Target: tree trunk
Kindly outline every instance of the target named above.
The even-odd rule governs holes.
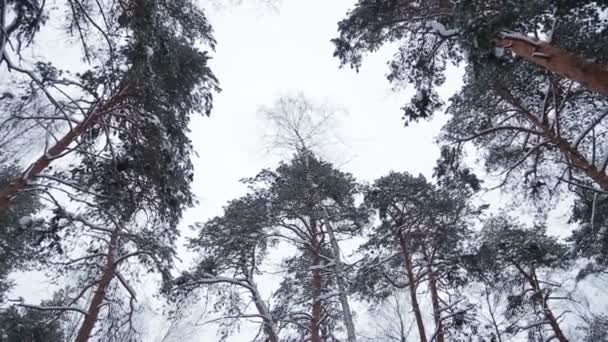
[[[496,44],[511,51],[516,55],[536,64],[552,72],[579,83],[589,89],[605,96],[608,96],[608,66],[590,62],[581,56],[569,52],[547,42],[539,41],[523,36],[512,34],[504,34],[495,40]]]
[[[78,124],[67,133],[33,163],[28,167],[18,179],[14,179],[10,183],[0,190],[0,214],[6,213],[11,205],[12,198],[25,189],[32,180],[50,165],[52,161],[62,156],[68,149],[71,144],[75,142],[77,138],[81,136],[102,119],[104,115],[115,109],[117,105],[121,104],[126,95],[126,86],[120,92],[103,104],[93,110],[91,114],[84,120]]]
[[[254,303],[259,314],[263,317],[264,323],[264,327],[263,328],[264,332],[268,338],[268,342],[279,342],[278,333],[275,322],[266,304],[262,299],[260,295],[256,283],[251,279],[247,279],[252,293]]]
[[[568,342],[570,341],[566,338],[549,306],[540,286],[535,270],[534,266],[530,266],[530,273],[528,273],[517,263],[513,262],[513,264],[517,269],[524,277],[530,285],[536,296],[541,297],[544,317],[547,321],[552,329],[554,334],[554,338],[561,342]]]
[[[443,326],[441,316],[441,309],[439,303],[439,295],[437,287],[437,280],[435,272],[432,267],[432,262],[425,252],[425,256],[427,263],[427,270],[429,273],[429,290],[431,295],[433,314],[435,325],[436,332],[435,335],[437,342],[445,342],[444,335]]]
[[[417,298],[416,287],[417,289],[417,281],[414,274],[413,267],[411,259],[411,254],[407,246],[406,242],[401,233],[398,233],[399,244],[400,244],[402,254],[404,258],[404,262],[406,273],[408,279],[411,302],[415,317],[417,325],[419,336],[421,342],[427,342],[427,339],[423,320],[421,312]]]
[[[106,264],[100,280],[99,281],[83,322],[76,338],[74,342],[87,342],[90,337],[93,330],[99,314],[100,308],[105,298],[105,294],[108,287],[115,275],[116,267],[115,261],[118,244],[118,240],[120,231],[116,229],[111,236],[106,259]]]
[[[356,335],[352,313],[351,311],[347,293],[347,285],[343,275],[343,265],[341,259],[339,246],[334,234],[332,225],[329,221],[329,216],[326,210],[325,211],[327,221],[326,227],[327,231],[333,251],[335,267],[335,274],[339,293],[339,299],[341,304],[344,317],[344,322],[347,333],[347,342],[356,342]]]
[[[565,336],[560,327],[559,324],[556,319],[552,312],[549,308],[545,302],[543,305],[544,306],[544,310],[545,318],[548,320],[551,327],[554,333],[556,338],[561,342],[569,342],[569,341]]]
[[[312,287],[312,313],[310,325],[311,342],[321,342],[320,327],[322,316],[322,305],[321,301],[322,285],[322,279],[319,267],[321,262],[320,251],[320,244],[317,237],[317,225],[315,220],[311,218],[310,223],[312,238],[312,244],[315,254],[313,258],[312,281],[311,285]]]
[[[502,339],[502,335],[495,317],[494,310],[490,301],[490,291],[489,291],[487,283],[486,284],[484,279],[484,291],[486,302],[488,306],[488,311],[490,315],[491,321],[498,340],[497,342],[503,342]]]
[[[549,323],[552,329],[556,339],[560,342],[568,342],[570,341],[566,338],[549,306],[540,286],[535,270],[534,265],[531,268],[531,274],[527,278],[530,284],[534,290],[542,299],[542,303],[543,311],[545,318]]]

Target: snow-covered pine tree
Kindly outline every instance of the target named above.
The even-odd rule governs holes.
[[[568,316],[568,310],[559,307],[559,301],[569,300],[567,294],[560,293],[561,284],[554,282],[549,276],[552,272],[568,267],[570,260],[567,247],[554,238],[547,235],[543,226],[529,229],[518,226],[510,217],[495,217],[485,221],[479,237],[479,246],[475,254],[463,258],[472,275],[489,285],[490,288],[507,295],[507,305],[504,315],[512,322],[505,330],[506,334],[516,335],[522,333],[545,339],[551,338],[561,342],[565,342],[569,340],[562,328],[562,321]]]
[[[21,302],[6,296],[13,284],[8,277],[12,272],[29,269],[46,250],[54,248],[54,242],[57,236],[53,230],[46,227],[40,219],[34,218],[40,208],[40,204],[33,193],[21,193],[15,198],[13,208],[8,215],[0,215],[0,280],[0,302],[2,306],[0,313],[0,340],[8,342],[28,342],[63,341],[64,332],[62,323],[65,318],[52,312],[23,307]],[[18,167],[12,164],[0,163],[0,185],[6,184],[11,179],[21,173]],[[49,305],[47,301],[41,305]]]
[[[432,340],[443,341],[456,336],[473,321],[469,318],[474,307],[460,294],[465,281],[459,261],[463,241],[470,235],[469,222],[478,212],[470,203],[472,191],[462,183],[456,186],[437,186],[430,183],[421,175],[416,177],[406,173],[393,172],[375,181],[366,192],[366,205],[376,210],[381,222],[368,233],[367,241],[359,248],[365,255],[364,261],[360,266],[353,288],[362,298],[376,300],[386,298],[396,288],[408,289],[419,340],[423,342]],[[421,304],[425,299],[421,289],[428,289],[434,328],[430,330]]]
[[[38,71],[27,72],[29,85],[1,99],[3,108],[12,109],[9,119],[25,125],[29,121],[43,122],[51,137],[64,135],[50,141],[42,156],[21,174],[7,182],[0,192],[0,209],[3,215],[15,210],[15,200],[24,191],[34,194],[55,212],[49,226],[57,230],[67,253],[57,253],[44,260],[45,266],[53,263],[58,275],[73,274],[73,281],[68,292],[68,309],[85,313],[76,341],[87,341],[92,334],[103,333],[107,341],[123,341],[132,334],[131,317],[136,297],[131,283],[143,269],[166,275],[172,264],[178,223],[184,208],[194,204],[189,185],[193,176],[190,158],[191,146],[187,133],[190,114],[210,112],[212,94],[217,88],[217,82],[207,65],[208,55],[197,47],[202,42],[214,45],[210,26],[201,10],[191,1],[135,0],[104,3],[100,6],[77,7],[83,3],[70,1],[78,10],[69,20],[75,25],[92,25],[91,36],[84,36],[83,41],[101,34],[104,47],[100,48],[97,63],[88,72],[72,76],[61,72],[46,64],[38,64]],[[69,153],[72,157],[70,165],[52,170],[48,164]],[[29,111],[43,116],[18,118],[14,115]],[[66,96],[69,87],[77,88],[76,95]],[[111,20],[98,27],[94,24],[103,18]],[[82,303],[86,295],[92,293],[91,303]],[[98,318],[101,322],[99,330],[94,329]]]
[[[264,193],[269,203],[272,230],[271,235],[297,248],[298,254],[285,261],[287,274],[278,292],[273,317],[284,324],[282,328],[295,331],[296,335],[289,337],[296,340],[307,339],[318,342],[336,340],[336,332],[342,328],[340,324],[343,320],[343,307],[340,301],[339,286],[335,273],[335,255],[329,239],[327,228],[331,225],[332,232],[337,239],[354,234],[368,219],[367,210],[355,205],[354,200],[357,184],[352,176],[337,169],[331,164],[320,160],[311,151],[303,150],[286,163],[282,163],[275,171],[265,170],[249,181],[259,193]]]
[[[496,62],[496,53],[505,50],[532,63],[539,69],[544,69],[581,83],[591,89],[604,95],[608,95],[606,48],[599,43],[607,28],[601,13],[608,5],[602,2],[591,1],[509,0],[486,1],[482,0],[438,0],[426,1],[414,0],[398,1],[360,0],[338,25],[339,37],[333,40],[336,48],[335,55],[344,63],[359,68],[365,53],[375,51],[384,44],[392,42],[404,42],[391,63],[390,81],[409,81],[415,84],[420,95],[414,99],[412,108],[422,109],[436,100],[434,88],[445,81],[445,68],[448,62],[460,62],[465,58],[469,66],[469,72],[476,75],[487,72],[486,68]],[[406,114],[412,114],[409,119],[423,118],[431,113],[406,110]]]
[[[147,187],[153,187],[166,198],[171,193],[189,195],[187,187],[165,182],[164,174],[176,175],[186,183],[191,176],[191,165],[189,159],[190,143],[186,135],[190,114],[210,112],[213,92],[219,90],[216,79],[207,65],[208,53],[197,48],[201,42],[213,47],[215,42],[211,34],[211,28],[201,10],[190,0],[134,0],[84,4],[79,1],[68,1],[68,28],[78,29],[85,54],[90,57],[90,68],[85,72],[74,75],[57,69],[50,63],[39,62],[32,66],[19,66],[10,58],[3,59],[7,67],[23,76],[12,83],[27,85],[7,89],[0,104],[11,116],[12,121],[26,126],[38,121],[48,138],[44,151],[22,174],[0,189],[0,212],[11,208],[10,201],[17,193],[38,186],[40,178],[53,161],[73,152],[78,152],[92,158],[91,147],[106,158],[122,157],[116,163],[140,174]],[[16,8],[11,1],[8,7],[2,6],[3,11]],[[89,30],[79,31],[83,26]],[[108,147],[117,143],[121,146]],[[43,7],[39,13],[46,13]]]
[[[227,340],[234,328],[243,319],[260,321],[260,337],[269,342],[279,342],[277,323],[271,313],[269,304],[262,296],[255,279],[262,272],[261,265],[268,253],[268,249],[273,246],[273,239],[268,236],[271,222],[268,218],[268,205],[264,197],[255,195],[247,195],[229,203],[225,208],[223,215],[196,226],[199,231],[198,236],[190,241],[189,247],[198,253],[200,259],[192,269],[165,284],[165,291],[175,303],[184,303],[200,296],[200,290],[206,290],[214,295],[214,308],[220,315],[221,341]],[[246,293],[247,301],[242,300],[242,292]],[[247,303],[253,303],[252,307]]]
[[[273,132],[270,136],[270,148],[277,150],[286,150],[290,153],[295,153],[303,159],[325,150],[329,145],[334,145],[335,139],[334,125],[336,118],[337,110],[327,104],[321,105],[300,94],[280,97],[271,107],[265,107],[261,109]],[[364,211],[359,211],[360,218],[353,221],[332,222],[345,211],[357,210],[350,202],[345,205],[336,198],[324,200],[322,215],[325,220],[324,229],[329,242],[328,248],[333,259],[333,273],[340,303],[348,342],[357,342],[357,337],[353,315],[348,296],[348,268],[342,259],[340,244],[338,237],[347,231],[351,234],[357,234],[366,220]],[[339,227],[336,232],[336,224],[355,225],[350,228]],[[305,168],[310,166],[309,160],[305,160]],[[352,191],[356,191],[354,186]]]
[[[579,187],[575,189],[576,195],[570,219],[570,223],[575,223],[579,226],[571,232],[572,233],[568,240],[571,243],[573,254],[582,258],[588,258],[588,264],[581,270],[577,277],[578,280],[582,280],[589,275],[604,272],[608,266],[608,198],[605,193],[596,191],[589,183],[589,187]]]

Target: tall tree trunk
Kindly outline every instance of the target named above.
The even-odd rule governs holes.
[[[256,283],[250,278],[248,278],[248,281],[250,289],[251,290],[254,303],[259,314],[263,317],[264,323],[263,322],[264,327],[263,328],[264,332],[268,338],[268,342],[279,342],[278,333],[275,322],[266,304],[263,300],[258,290]]]
[[[544,317],[549,324],[554,334],[554,338],[561,342],[569,342],[558,323],[556,318],[548,305],[547,299],[543,293],[542,289],[538,280],[534,266],[530,266],[530,271],[529,273],[524,270],[521,265],[514,262],[512,263],[528,282],[537,297],[538,296],[542,301],[542,305]]]
[[[495,40],[496,44],[511,51],[516,55],[536,64],[550,71],[568,79],[575,81],[587,88],[608,97],[608,66],[590,62],[581,56],[576,55],[549,43],[514,34],[504,34]]]
[[[441,316],[441,310],[439,302],[439,295],[437,287],[437,281],[436,274],[432,266],[433,261],[424,250],[424,256],[426,260],[427,264],[427,271],[429,274],[429,289],[431,296],[432,305],[434,322],[435,322],[435,337],[437,342],[445,342],[443,326]]]
[[[120,92],[103,104],[93,109],[92,113],[85,119],[73,128],[60,139],[24,171],[20,177],[11,181],[10,183],[0,190],[0,214],[4,213],[10,208],[12,198],[22,191],[25,190],[30,182],[50,165],[52,161],[61,157],[75,141],[103,118],[108,113],[116,109],[116,107],[122,103],[126,96],[127,87],[124,87]]]
[[[348,287],[344,278],[343,273],[344,272],[340,254],[340,248],[333,231],[333,226],[329,220],[329,216],[326,209],[325,213],[327,221],[326,228],[333,252],[335,267],[334,265],[336,279],[338,287],[339,297],[344,317],[344,322],[347,333],[347,342],[356,342],[356,335],[352,313],[349,302],[347,292]]]
[[[83,322],[76,337],[75,342],[87,342],[90,337],[96,323],[99,314],[100,308],[105,298],[105,294],[108,287],[115,275],[116,267],[116,256],[120,231],[117,227],[111,235],[110,241],[106,258],[106,263],[102,274],[97,286]]]
[[[553,331],[555,338],[560,342],[569,342],[565,335],[561,329],[557,320],[549,306],[546,298],[543,293],[538,280],[534,266],[532,266],[530,275],[527,278],[530,284],[536,293],[542,300],[543,313],[545,317]]]
[[[321,342],[320,327],[322,316],[322,304],[321,300],[322,284],[321,270],[319,268],[321,264],[320,249],[320,244],[317,236],[318,230],[316,221],[311,218],[310,223],[314,253],[312,275],[312,313],[310,325],[311,342]]]
[[[408,279],[411,302],[415,317],[419,335],[421,342],[427,342],[427,340],[424,323],[421,312],[419,304],[417,298],[417,280],[414,273],[413,268],[411,257],[411,253],[403,236],[399,231],[398,236],[399,242],[404,260],[404,264],[406,273]]]
[[[487,283],[486,284],[484,280],[484,291],[486,302],[488,306],[488,311],[490,315],[491,321],[498,340],[497,342],[503,342],[502,337],[502,335],[500,331],[498,323],[497,323],[490,299],[490,292]]]

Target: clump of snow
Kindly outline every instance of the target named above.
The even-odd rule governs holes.
[[[24,216],[20,218],[18,222],[21,227],[28,227],[33,223],[33,219],[31,217],[27,216]]]
[[[425,91],[422,89],[418,89],[415,95],[415,99],[418,101],[422,101],[424,99],[425,95]]]
[[[497,46],[494,49],[494,55],[499,58],[503,57],[505,53],[505,49],[503,47]]]
[[[149,46],[147,44],[144,48],[145,53],[147,58],[151,58],[154,54],[154,50]]]
[[[460,31],[456,29],[449,29],[449,30],[442,24],[438,22],[433,20],[426,23],[426,26],[432,29],[440,35],[446,37],[451,36],[456,34]]]

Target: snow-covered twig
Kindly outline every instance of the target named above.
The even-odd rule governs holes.
[[[520,33],[505,31],[500,33],[500,37],[504,39],[506,39],[517,40],[526,42],[534,46],[540,46],[541,42],[531,37],[529,37]]]
[[[446,29],[446,27],[442,24],[434,20],[426,22],[426,26],[432,29],[438,34],[443,37],[450,37],[456,35],[461,31],[457,29]]]
[[[133,300],[137,300],[136,297],[136,291],[130,286],[126,280],[122,275],[122,274],[117,271],[115,271],[115,275],[116,275],[119,281],[128,292]]]
[[[21,303],[23,304],[17,304],[17,306],[32,309],[43,311],[67,311],[78,312],[84,315],[85,315],[89,314],[84,310],[80,308],[71,307],[55,306],[42,306],[26,304]]]

